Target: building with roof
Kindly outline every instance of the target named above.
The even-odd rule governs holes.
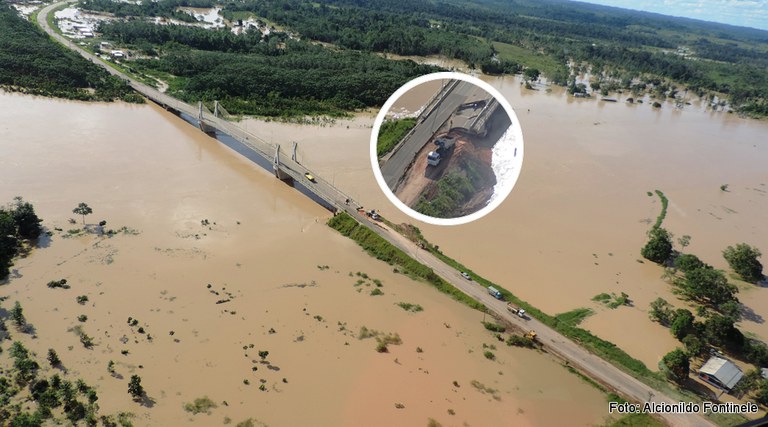
[[[726,391],[730,391],[739,381],[743,377],[743,373],[739,367],[729,360],[713,356],[699,369],[699,377],[706,382]]]

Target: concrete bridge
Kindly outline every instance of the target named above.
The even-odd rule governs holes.
[[[210,112],[201,102],[194,106],[170,96],[127,75],[95,55],[91,54],[50,28],[46,19],[51,10],[65,3],[72,3],[77,0],[71,0],[66,2],[53,4],[42,9],[37,18],[37,22],[50,36],[95,64],[99,65],[111,74],[122,79],[135,90],[153,102],[178,115],[185,115],[193,120],[202,131],[211,134],[220,133],[231,137],[266,161],[271,162],[274,175],[283,181],[299,183],[327,207],[334,212],[346,211],[356,217],[361,219],[357,210],[358,204],[333,185],[299,163],[296,157],[296,143],[293,143],[291,157],[284,156],[280,145],[272,144],[248,132],[224,118],[226,110],[215,100],[214,105],[214,112]],[[308,174],[312,176],[312,181],[307,176]]]

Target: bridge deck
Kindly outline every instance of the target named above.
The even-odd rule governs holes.
[[[112,74],[124,80],[135,90],[150,100],[167,109],[171,109],[199,119],[206,126],[230,136],[269,162],[273,162],[277,147],[246,131],[235,124],[213,115],[205,110],[201,113],[199,108],[163,93],[153,87],[138,81],[107,64],[100,58],[86,51],[72,43],[64,37],[58,36],[57,39],[92,62],[102,67]],[[307,190],[315,195],[337,211],[345,211],[355,215],[357,206],[350,197],[324,179],[297,162],[286,156],[281,156],[279,167],[281,171],[297,182],[301,183]],[[315,182],[311,182],[304,176],[308,172],[315,178]]]

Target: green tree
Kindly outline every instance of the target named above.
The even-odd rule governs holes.
[[[55,367],[60,365],[61,361],[57,353],[54,349],[50,348],[47,355],[47,360],[49,361],[50,365]]]
[[[686,273],[684,280],[681,282],[684,293],[691,298],[707,302],[715,306],[717,306],[728,301],[738,301],[735,295],[739,289],[734,285],[729,283],[723,272],[709,268],[704,267],[695,269]]]
[[[726,346],[733,349],[741,350],[744,343],[744,336],[734,325],[733,319],[718,314],[714,314],[704,322],[704,334],[707,338],[710,344],[720,347]]]
[[[700,260],[696,255],[690,254],[684,254],[677,257],[674,263],[676,268],[686,273],[687,273],[697,268],[707,267],[707,264]]]
[[[11,318],[17,327],[21,328],[26,324],[26,320],[23,313],[23,309],[19,301],[16,301],[13,308],[10,310],[10,314]]]
[[[16,227],[15,222],[10,213],[0,209],[0,281],[6,278],[10,272],[10,268],[13,264],[12,259],[17,254],[18,242],[16,238]]]
[[[768,366],[768,345],[767,345],[761,341],[754,339],[750,339],[745,342],[742,348],[747,360],[759,366]]]
[[[661,364],[667,371],[672,379],[680,384],[687,379],[689,374],[690,361],[688,356],[685,352],[678,348],[666,354],[662,359]]]
[[[85,224],[84,220],[86,215],[93,213],[93,211],[91,207],[86,203],[85,202],[81,202],[77,207],[73,209],[73,214],[77,214],[82,216],[83,224]]]
[[[764,268],[758,259],[762,253],[756,248],[744,243],[738,243],[735,247],[729,246],[723,251],[723,255],[730,267],[746,281],[755,283],[763,279],[762,269]]]
[[[26,412],[20,412],[14,416],[9,425],[12,427],[39,427],[43,425],[43,420],[39,413],[35,413],[31,414]]]
[[[683,235],[682,237],[678,238],[677,242],[681,247],[682,248],[680,252],[682,253],[684,249],[688,246],[689,246],[691,240],[691,236],[689,235]]]
[[[526,68],[523,73],[526,80],[534,81],[538,80],[539,76],[540,76],[540,72],[538,69],[534,68]]]
[[[651,319],[656,321],[664,325],[668,325],[670,323],[672,316],[672,305],[663,298],[659,297],[650,304],[650,310],[649,315]]]
[[[141,378],[137,375],[132,375],[129,382],[128,389],[128,393],[132,396],[134,400],[140,400],[144,394],[144,390],[141,384]]]
[[[38,238],[41,233],[42,229],[40,225],[42,221],[35,213],[33,205],[28,202],[26,202],[20,197],[16,197],[11,212],[11,214],[16,224],[19,237],[25,239],[34,240]]]
[[[650,229],[649,234],[649,240],[645,246],[641,250],[641,255],[645,258],[654,262],[661,264],[668,260],[672,253],[672,247],[671,236],[668,231],[660,227]]]
[[[718,305],[717,310],[725,316],[730,318],[736,322],[741,320],[742,309],[741,308],[741,304],[736,301],[730,300],[732,301],[727,301]]]
[[[682,343],[685,345],[686,351],[689,355],[694,356],[700,356],[706,353],[706,345],[698,336],[693,334],[689,334],[682,339]]]
[[[763,380],[760,384],[759,388],[755,396],[756,400],[763,405],[768,406],[768,380]]]
[[[269,353],[269,351],[259,351],[258,354],[261,359],[264,360],[268,357]]]
[[[694,318],[693,314],[689,310],[685,309],[678,309],[675,313],[671,324],[670,329],[673,335],[679,340],[680,340],[691,332],[693,328]]]

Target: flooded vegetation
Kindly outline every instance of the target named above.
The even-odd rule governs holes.
[[[726,40],[719,26],[577,4],[579,13],[555,19],[563,5],[521,2],[527,14],[478,6],[472,16],[441,4],[382,2],[367,9],[332,0],[325,4],[295,4],[281,0],[221,6],[206,1],[125,3],[90,0],[84,10],[67,7],[57,13],[61,28],[81,46],[166,92],[191,102],[221,100],[231,113],[296,120],[301,126],[241,117],[240,126],[270,142],[297,141],[299,161],[387,219],[381,229],[400,229],[405,235],[392,237],[436,256],[481,285],[499,284],[500,294],[533,317],[669,395],[677,397],[675,384],[698,395],[726,402],[765,401],[768,385],[756,369],[768,363],[768,294],[760,258],[768,233],[765,223],[768,151],[766,122],[737,117],[766,115],[765,33],[735,28]],[[335,217],[267,172],[155,105],[88,104],[0,92],[0,111],[6,119],[0,149],[6,162],[0,173],[2,243],[0,300],[3,420],[37,423],[43,418],[128,425],[239,423],[244,425],[581,424],[607,423],[605,391],[536,349],[535,340],[486,317],[479,302],[459,292],[431,270],[344,215]],[[498,74],[481,76],[514,104],[528,143],[528,162],[511,197],[496,212],[459,229],[415,223],[391,206],[370,173],[368,144],[374,109],[405,81],[435,70],[435,66]],[[140,100],[125,84],[53,42],[24,18],[32,7],[0,7],[0,83],[6,90],[81,100]],[[745,373],[743,383],[724,396],[696,375],[713,351],[729,359]],[[639,16],[653,23],[644,30],[616,24]],[[404,102],[394,115],[407,116],[421,108]],[[712,417],[718,424],[734,424],[743,417]],[[313,402],[311,411],[294,411],[296,401]],[[478,22],[490,31],[478,35]],[[384,26],[370,30],[373,19]]]
[[[22,333],[12,333],[42,365],[50,347],[73,378],[81,378],[99,394],[100,414],[132,413],[128,421],[137,426],[183,422],[195,425],[251,420],[269,425],[316,423],[327,425],[360,425],[422,424],[431,418],[443,423],[498,424],[513,419],[522,424],[565,423],[564,415],[548,410],[555,402],[568,408],[568,421],[590,426],[604,420],[605,396],[546,356],[503,344],[481,326],[483,314],[460,304],[363,253],[356,244],[325,225],[329,212],[193,127],[155,106],[84,104],[5,94],[0,96],[0,109],[15,125],[4,130],[3,150],[13,154],[14,162],[2,171],[1,198],[11,200],[17,192],[32,203],[51,235],[23,258],[16,258],[9,280],[0,287],[6,310],[20,301],[26,321],[34,326],[36,339]],[[312,411],[293,411],[296,400],[316,402]],[[38,118],[29,111],[48,117],[45,128],[29,133]],[[380,340],[359,338],[362,327],[380,332]],[[93,212],[84,216],[73,212],[84,199]],[[485,351],[494,352],[494,361],[482,356]],[[334,393],[327,393],[327,384],[334,383]],[[81,117],[75,127],[68,118]],[[385,341],[387,352],[376,350]]]

